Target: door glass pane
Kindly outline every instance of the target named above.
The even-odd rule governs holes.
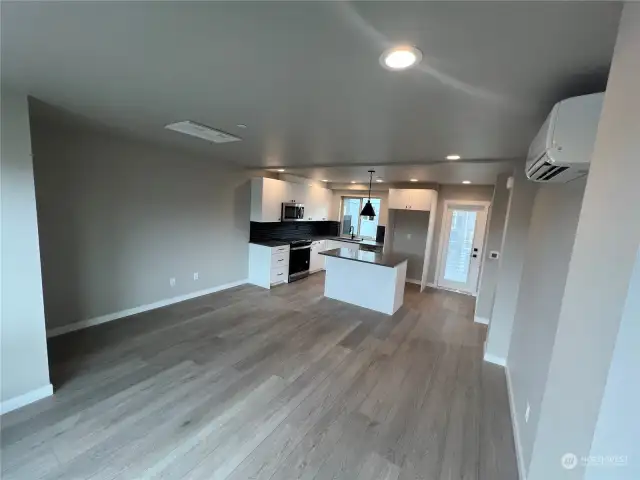
[[[453,210],[451,221],[451,226],[447,251],[444,279],[448,281],[462,283],[467,283],[468,279],[471,255],[472,251],[477,212],[473,211]]]
[[[359,237],[374,239],[376,237],[376,233],[377,229],[380,212],[380,199],[371,198],[371,203],[375,213],[376,214],[373,220],[369,220],[369,217],[361,217],[360,225]],[[369,198],[363,198],[362,202],[363,208]]]
[[[361,198],[351,198],[345,197],[343,201],[342,235],[347,235],[351,233],[350,229],[353,227],[354,234],[357,234],[358,226],[358,218],[361,210],[360,207]]]

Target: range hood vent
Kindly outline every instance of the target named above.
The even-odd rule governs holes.
[[[243,139],[222,131],[214,129],[202,124],[187,120],[167,125],[164,128],[199,138],[216,143],[226,143],[240,141]]]

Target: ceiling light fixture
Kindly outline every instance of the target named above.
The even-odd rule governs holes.
[[[328,182],[328,180],[326,179],[321,180],[324,182]]]
[[[238,124],[236,125],[238,128],[245,129],[247,128],[247,125],[245,124]]]
[[[375,182],[382,183],[383,181],[383,179],[379,178],[375,180],[377,181]]]
[[[412,182],[418,182],[418,179],[413,178],[409,180]]]
[[[279,169],[276,171],[281,172],[285,172],[285,169]]]
[[[370,176],[369,191],[368,200],[361,212],[360,215],[365,217],[369,217],[369,220],[373,220],[375,216],[375,212],[370,201],[371,196],[372,182],[372,177],[376,170],[369,170]]]
[[[349,183],[354,184],[356,183],[356,181],[352,181]]]
[[[215,143],[225,143],[241,141],[242,139],[236,136],[190,120],[186,120],[166,125],[164,128],[170,130],[192,136]]]
[[[448,160],[459,160],[461,159],[460,155],[452,154],[453,155],[449,155],[445,158]]]
[[[471,181],[467,180],[462,181],[463,184],[471,184]]]
[[[404,70],[416,65],[422,60],[422,52],[418,49],[412,46],[397,46],[399,47],[394,47],[387,50],[381,55],[380,60],[381,65],[385,68],[393,71]]]

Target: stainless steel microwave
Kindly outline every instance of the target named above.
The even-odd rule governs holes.
[[[281,217],[281,221],[300,221],[304,220],[304,204],[290,203],[282,203]]]

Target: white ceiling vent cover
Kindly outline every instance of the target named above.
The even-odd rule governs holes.
[[[238,137],[216,129],[191,121],[182,121],[166,125],[165,128],[171,130],[182,133],[216,143],[226,143],[240,141],[243,140]]]

